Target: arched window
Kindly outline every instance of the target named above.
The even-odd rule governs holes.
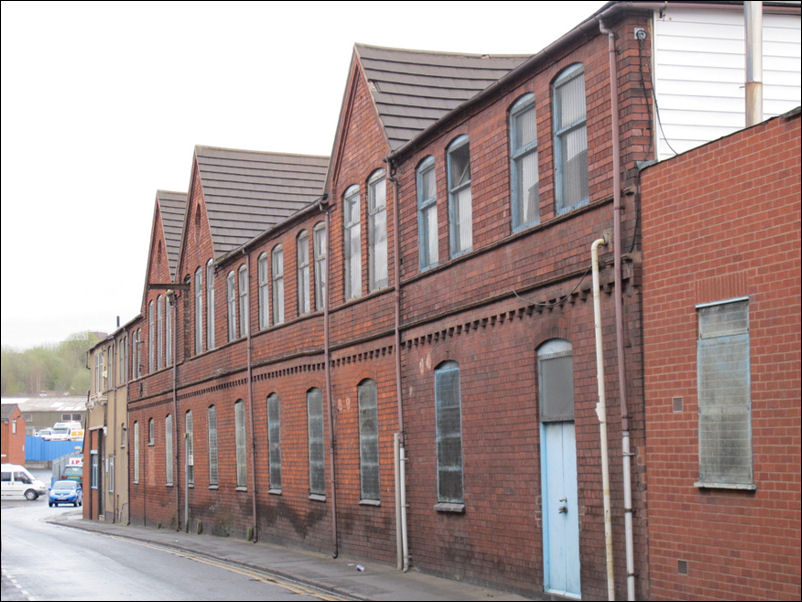
[[[309,481],[309,491],[312,496],[325,496],[326,490],[325,486],[324,445],[324,419],[322,393],[319,388],[311,388],[307,393],[308,427]]]
[[[257,262],[258,272],[258,280],[259,328],[264,329],[269,328],[269,288],[268,265],[268,256],[265,251],[259,255]]]
[[[560,214],[587,203],[589,194],[586,119],[586,108],[584,70],[583,64],[574,64],[563,71],[554,81],[553,91],[555,189],[556,213]]]
[[[421,271],[437,264],[439,259],[438,242],[438,228],[436,194],[435,160],[433,156],[429,156],[421,162],[417,169],[416,176],[417,190],[419,252],[419,264]]]
[[[245,408],[243,400],[239,400],[234,404],[235,424],[235,443],[236,465],[236,484],[237,488],[242,489],[247,487],[247,463],[245,413]]]
[[[228,338],[229,342],[235,340],[237,337],[237,316],[236,277],[234,271],[230,270],[227,276],[227,306],[228,328]]]
[[[281,491],[282,485],[281,442],[281,423],[280,400],[276,393],[272,393],[267,399],[268,444],[269,468],[269,475],[270,491],[277,493]]]
[[[203,350],[203,340],[204,336],[203,325],[203,271],[201,267],[197,267],[195,274],[195,279],[194,283],[195,289],[195,353],[200,354]]]
[[[273,324],[279,324],[284,322],[284,273],[283,250],[281,245],[276,245],[271,252],[272,264],[273,303]]]
[[[240,336],[247,336],[249,331],[249,282],[247,265],[244,264],[239,267],[238,274],[239,302],[240,322]]]
[[[311,312],[310,275],[309,248],[309,237],[306,230],[302,230],[298,235],[296,240],[297,290],[297,306],[298,316]]]
[[[386,186],[385,169],[380,169],[373,173],[368,181],[368,213],[369,291],[373,291],[387,286],[388,282],[387,218],[386,205]]]
[[[539,221],[538,167],[536,120],[534,94],[528,93],[521,98],[511,107],[509,119],[511,198],[512,228],[514,232],[535,224]]]
[[[437,449],[438,503],[453,504],[464,504],[463,484],[461,414],[460,368],[456,362],[448,361],[435,368],[436,445]]]
[[[448,173],[450,242],[451,257],[455,257],[472,250],[472,204],[471,181],[471,161],[468,135],[461,135],[449,146],[447,155]]]
[[[358,385],[359,426],[361,501],[380,501],[379,464],[378,416],[377,405],[377,387],[375,381],[368,379]]]
[[[209,259],[206,265],[207,306],[207,349],[215,349],[215,309],[214,286],[214,272],[213,259]]]
[[[326,223],[320,222],[314,226],[314,258],[315,280],[315,306],[317,310],[321,310],[325,307],[326,299],[327,265],[327,236]]]
[[[361,296],[361,247],[360,224],[360,193],[359,186],[353,185],[346,190],[344,201],[343,223],[344,233],[344,289],[345,301]]]

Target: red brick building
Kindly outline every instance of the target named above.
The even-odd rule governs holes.
[[[545,592],[577,598],[651,597],[645,474],[647,422],[643,370],[639,163],[658,156],[653,114],[650,42],[660,19],[671,20],[664,3],[612,3],[535,56],[484,56],[411,51],[356,45],[330,158],[197,147],[173,269],[167,270],[154,232],[141,317],[128,328],[133,369],[128,389],[130,513],[133,522],[279,542],[382,561],[539,595]],[[603,486],[590,245],[603,239],[600,298],[610,495],[608,510]]]
[[[0,441],[2,441],[2,463],[25,465],[25,420],[23,415],[19,408],[16,404],[2,404],[2,419],[0,423]]]
[[[652,596],[663,599],[796,599],[800,598],[800,256],[800,113],[798,109],[663,162],[642,172],[642,197],[644,270],[643,289],[644,360],[646,403],[650,569]]]

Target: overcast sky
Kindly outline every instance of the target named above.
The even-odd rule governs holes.
[[[139,314],[156,190],[187,190],[195,144],[265,151],[330,155],[353,47],[356,42],[400,48],[461,52],[534,54],[600,8],[605,2],[313,2],[137,3],[3,2],[0,23],[2,30],[2,237],[2,346],[20,349],[59,342],[72,334],[88,330],[109,332]]]

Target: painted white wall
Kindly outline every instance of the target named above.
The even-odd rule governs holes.
[[[662,128],[655,122],[658,133],[657,148],[661,160],[729,134],[745,126],[745,53],[743,9],[698,9],[669,3],[666,8],[654,13],[653,59],[657,100]],[[763,25],[763,110],[765,119],[781,114],[802,104],[800,24],[800,15],[767,14],[768,8],[764,6]]]

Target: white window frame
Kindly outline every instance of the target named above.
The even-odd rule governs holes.
[[[245,406],[244,401],[238,400],[234,405],[235,429],[235,446],[236,468],[236,489],[243,490],[247,488],[247,447],[246,436],[245,413]]]
[[[198,355],[203,352],[203,341],[204,337],[203,322],[203,269],[199,266],[195,272],[194,287],[195,285],[195,354]]]
[[[361,209],[360,190],[358,185],[352,185],[346,191],[343,202],[343,215],[344,273],[344,296],[346,301],[360,297],[362,293],[361,288]]]
[[[209,476],[209,487],[217,487],[219,483],[218,443],[217,426],[217,413],[215,404],[207,407],[207,424],[208,446]]]
[[[165,418],[165,443],[164,447],[165,453],[165,478],[167,486],[172,486],[174,483],[174,475],[173,438],[173,416],[169,413]]]
[[[309,313],[311,309],[310,276],[309,247],[309,236],[307,230],[302,230],[298,235],[296,239],[297,289],[297,307],[298,315],[303,315]]]
[[[282,485],[281,437],[281,406],[279,397],[274,391],[267,398],[268,451],[269,469],[269,487],[271,493],[281,493]]]

